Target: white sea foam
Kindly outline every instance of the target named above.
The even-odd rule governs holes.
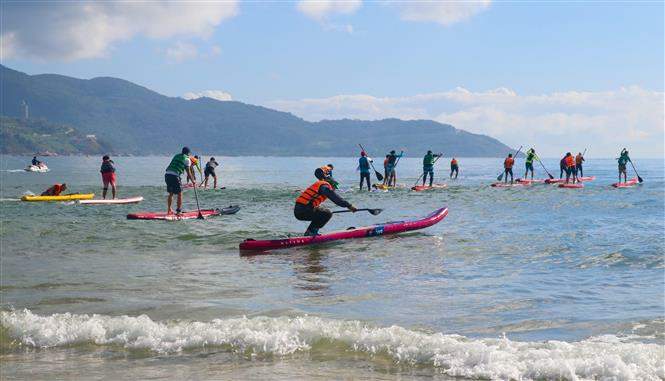
[[[549,341],[543,342],[518,342],[505,338],[471,339],[457,335],[432,334],[410,330],[397,326],[383,328],[370,326],[358,321],[341,321],[308,316],[271,318],[266,317],[219,319],[208,322],[157,322],[144,315],[136,317],[120,316],[61,314],[40,317],[28,310],[0,312],[0,322],[10,336],[28,346],[45,348],[82,343],[113,344],[135,349],[147,349],[162,353],[172,353],[187,349],[227,345],[238,351],[283,356],[299,351],[309,351],[314,344],[323,340],[343,343],[357,351],[391,356],[398,363],[438,367],[448,375],[475,378],[502,379],[560,379],[575,380],[598,379],[629,380],[665,380],[665,355],[663,346],[651,343],[626,342],[617,336],[607,335],[576,342]]]

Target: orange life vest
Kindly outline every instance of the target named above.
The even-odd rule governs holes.
[[[514,159],[510,157],[508,158],[506,158],[504,162],[504,168],[507,169],[511,169],[514,163]]]
[[[451,165],[453,165],[453,166],[458,164],[457,160],[456,159],[452,159],[454,160],[451,160]]]
[[[318,193],[321,186],[326,186],[330,187],[329,183],[323,180],[319,180],[313,184],[300,194],[300,196],[296,199],[296,203],[299,203],[305,205],[310,205],[313,207],[317,207],[328,198]]]
[[[572,155],[570,156],[566,156],[565,160],[566,166],[570,168],[575,166],[575,160],[573,156]]]
[[[49,196],[57,196],[61,194],[62,190],[62,184],[54,184],[53,186],[49,188],[44,192],[43,191],[42,195]]]

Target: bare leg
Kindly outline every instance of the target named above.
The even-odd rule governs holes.
[[[216,174],[214,176],[213,174],[213,179],[214,181],[213,180],[214,185],[214,189],[217,189],[217,178]]]
[[[182,210],[182,192],[177,195],[177,208],[178,210]]]
[[[172,207],[172,202],[173,194],[171,193],[170,192],[167,198],[167,214],[173,214]]]
[[[112,182],[111,184],[112,192],[112,196],[114,200],[116,197],[116,186],[115,182]]]
[[[102,195],[103,199],[105,199],[107,194],[108,189],[109,188],[105,187],[103,189]]]

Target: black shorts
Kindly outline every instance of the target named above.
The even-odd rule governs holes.
[[[567,167],[566,169],[566,173],[569,175],[571,175],[575,173],[576,173],[576,171],[575,167]]]
[[[529,162],[525,163],[525,164],[527,172],[529,170],[533,171],[534,170],[533,165],[533,163],[532,162]]]
[[[177,176],[169,174],[165,174],[165,181],[167,188],[167,192],[171,194],[179,194],[182,192],[180,176]]]
[[[204,172],[204,176],[206,177],[211,176],[216,177],[215,169],[210,167],[205,167]]]

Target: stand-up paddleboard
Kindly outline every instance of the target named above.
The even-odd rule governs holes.
[[[547,184],[552,184],[565,183],[565,178],[561,178],[559,179],[546,179],[545,182]]]
[[[54,196],[29,195],[24,196],[20,199],[23,201],[30,202],[59,202],[64,201],[85,200],[94,198],[94,193],[86,194],[77,194],[69,194]]]
[[[94,205],[99,204],[132,204],[141,202],[144,198],[139,196],[139,197],[124,198],[118,199],[101,199],[81,200],[77,202],[80,204]]]
[[[185,211],[178,214],[167,214],[164,212],[145,212],[128,214],[126,219],[137,220],[161,220],[174,221],[192,219],[198,218],[199,210],[194,210],[190,211]],[[235,214],[240,210],[240,206],[230,206],[222,209],[201,209],[201,213],[203,217]]]
[[[584,188],[584,185],[581,183],[563,183],[558,185],[559,188],[564,188],[575,189]]]
[[[422,191],[439,189],[443,189],[447,188],[447,184],[434,184],[432,186],[428,186],[428,185],[425,186],[421,185],[413,186],[410,190],[417,191]]]
[[[351,228],[347,230],[328,233],[312,237],[306,236],[295,237],[283,239],[267,240],[261,240],[247,239],[238,245],[242,255],[260,254],[270,250],[281,249],[316,244],[333,241],[356,238],[362,238],[399,233],[409,231],[422,229],[433,225],[441,221],[448,213],[448,208],[444,207],[431,213],[427,216],[423,218],[403,221],[396,221],[364,227],[356,228]]]
[[[30,172],[37,172],[44,173],[49,171],[49,168],[44,164],[38,166],[36,165],[30,165],[25,168],[25,171]]]
[[[491,183],[491,187],[503,188],[518,187],[523,187],[528,186],[531,184],[529,183],[516,182],[512,183],[497,182],[492,184]]]
[[[225,186],[216,188],[213,188],[212,186],[205,188],[206,187],[201,187],[197,185],[197,190],[202,190],[200,191],[207,190],[222,190],[227,188]],[[183,185],[180,187],[184,190],[192,189],[193,187],[194,186],[190,183]]]
[[[525,179],[519,178],[515,181],[521,183],[530,184],[545,183],[547,179]]]
[[[587,177],[579,177],[578,176],[577,181],[582,182],[586,182],[595,180],[597,178],[594,176],[589,176]]]
[[[633,187],[638,184],[638,180],[637,178],[633,178],[624,182],[613,183],[612,186],[616,188],[628,188]]]

